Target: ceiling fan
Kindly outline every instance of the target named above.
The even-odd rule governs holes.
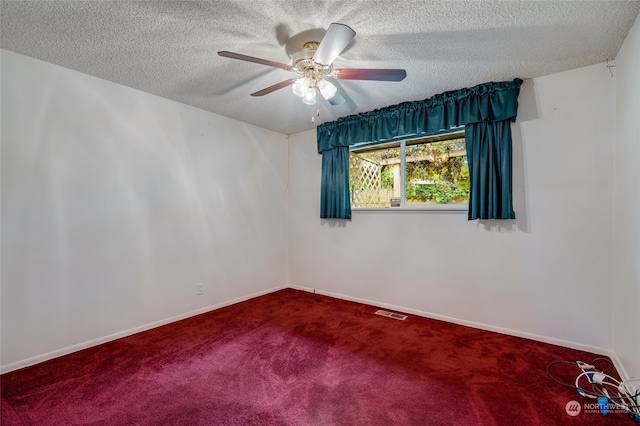
[[[302,50],[295,52],[292,56],[292,64],[290,65],[226,51],[218,51],[220,56],[256,63],[298,73],[302,77],[288,79],[251,94],[251,96],[263,96],[285,87],[292,86],[293,93],[302,99],[303,103],[310,105],[316,104],[318,90],[324,99],[332,105],[338,105],[345,102],[345,98],[337,92],[337,87],[326,79],[391,81],[402,81],[406,76],[406,71],[402,69],[363,69],[355,68],[335,69],[332,64],[349,44],[355,36],[355,31],[345,24],[331,23],[321,42],[311,41],[304,43]]]

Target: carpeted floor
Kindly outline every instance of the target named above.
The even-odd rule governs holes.
[[[619,413],[602,414],[585,412],[570,417],[564,409],[569,401],[587,402],[579,394],[552,381],[546,374],[546,366],[554,360],[591,361],[598,355],[410,315],[405,322],[376,315],[374,307],[290,289],[286,289],[0,376],[1,425],[393,425],[542,425],[635,424],[629,417]],[[574,381],[579,369],[566,373],[565,380]]]

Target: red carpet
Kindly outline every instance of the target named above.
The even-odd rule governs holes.
[[[588,402],[573,390],[554,383],[546,374],[546,365],[555,360],[582,360],[590,363],[597,355],[410,315],[405,322],[372,314],[376,308],[314,294],[287,289],[108,343],[0,376],[2,404],[1,425],[410,425],[540,425],[635,424],[626,414],[581,413],[573,418],[565,412],[568,401]],[[577,372],[572,371],[561,379],[575,380]]]

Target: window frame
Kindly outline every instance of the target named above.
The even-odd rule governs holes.
[[[436,213],[468,213],[469,209],[469,204],[430,204],[410,205],[406,204],[406,149],[407,145],[414,145],[428,143],[438,142],[465,137],[464,126],[426,137],[410,138],[391,142],[356,144],[349,147],[349,153],[354,151],[363,152],[395,147],[400,147],[400,166],[401,198],[399,207],[352,207],[352,212],[413,212]]]

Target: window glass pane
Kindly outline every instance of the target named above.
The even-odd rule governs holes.
[[[400,167],[401,163],[399,146],[377,149],[372,149],[350,153],[350,187],[352,208],[381,208],[393,206],[398,208],[401,195],[401,180]]]
[[[350,181],[351,203],[353,208],[375,208],[428,207],[429,205],[468,204],[469,184],[469,173],[466,158],[464,131],[451,134],[368,147],[352,148],[350,155]],[[405,198],[403,202],[403,187]]]
[[[407,206],[433,204],[467,204],[469,193],[469,173],[466,159],[465,138],[460,138],[444,141],[413,144],[406,147],[406,168],[405,181]]]

